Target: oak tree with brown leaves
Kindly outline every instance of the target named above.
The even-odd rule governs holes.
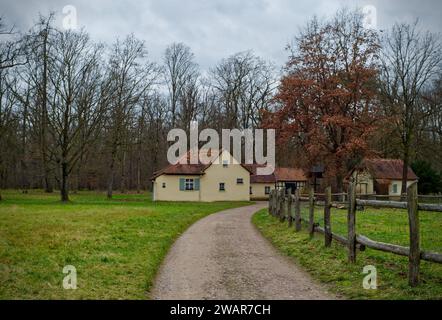
[[[323,22],[315,18],[309,22],[305,28],[295,40],[295,44],[291,49],[292,54],[287,64],[286,74],[282,79],[275,100],[277,107],[276,112],[265,114],[265,127],[278,127],[278,142],[284,145],[288,143],[296,145],[306,160],[304,164],[306,169],[319,162],[325,166],[326,178],[340,192],[343,187],[343,181],[348,169],[359,159],[370,153],[367,141],[376,126],[376,82],[379,46],[377,32],[363,27],[363,16],[359,11],[340,10],[332,19]]]

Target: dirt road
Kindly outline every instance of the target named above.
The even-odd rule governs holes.
[[[251,216],[267,204],[259,203],[251,206],[227,210],[209,216],[199,221],[189,228],[175,243],[168,254],[158,275],[151,294],[153,299],[308,299],[335,299],[333,295],[327,293],[325,289],[316,283],[302,270],[295,264],[275,250],[268,241],[261,236],[251,222]]]

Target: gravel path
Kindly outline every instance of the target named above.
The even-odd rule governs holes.
[[[260,209],[266,206],[266,202],[250,206],[223,211],[209,216],[199,221],[189,228],[174,244],[167,256],[156,279],[152,293],[153,299],[304,299],[335,299],[335,297],[327,293],[325,289],[313,281],[307,274],[291,261],[277,252],[267,240],[262,237],[251,222],[252,215]]]

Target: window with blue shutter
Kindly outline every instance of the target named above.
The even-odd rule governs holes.
[[[180,178],[179,187],[180,187],[180,191],[185,191],[185,180],[184,178]]]
[[[194,180],[194,190],[199,191],[200,187],[200,179],[198,178]]]

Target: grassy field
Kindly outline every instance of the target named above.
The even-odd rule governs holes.
[[[314,239],[310,240],[305,224],[301,233],[295,233],[293,228],[287,228],[287,223],[280,223],[279,220],[269,215],[266,210],[262,210],[253,216],[253,222],[263,234],[267,238],[286,255],[292,257],[314,277],[329,287],[331,291],[346,298],[357,299],[442,299],[442,265],[421,261],[422,284],[417,288],[409,288],[408,283],[408,258],[369,249],[364,252],[358,252],[357,263],[353,265],[347,262],[347,249],[333,241],[332,248],[324,248],[324,235],[316,234]],[[358,211],[357,220],[357,233],[364,235],[374,240],[408,246],[408,223],[406,210],[365,208],[365,211]],[[420,212],[421,236],[423,249],[442,253],[442,215],[434,212]],[[378,276],[378,290],[365,290],[362,285],[363,279],[366,275],[362,272],[365,265],[372,265],[376,267]],[[345,236],[347,232],[346,217],[346,210],[333,209],[332,214],[332,231]],[[316,221],[323,225],[323,209],[319,208],[315,211]],[[302,216],[307,219],[308,215],[307,208],[302,208]]]
[[[51,195],[36,191],[25,194],[13,191],[2,191],[4,200],[0,202],[0,299],[142,299],[149,298],[149,291],[154,277],[165,255],[176,238],[194,222],[210,213],[247,204],[243,203],[151,203],[149,194],[116,194],[113,200],[107,200],[104,194],[84,192],[71,196],[71,203],[63,204],[58,201],[59,195],[55,193]],[[78,290],[66,290],[62,288],[63,268],[66,264],[76,266],[78,278]]]

